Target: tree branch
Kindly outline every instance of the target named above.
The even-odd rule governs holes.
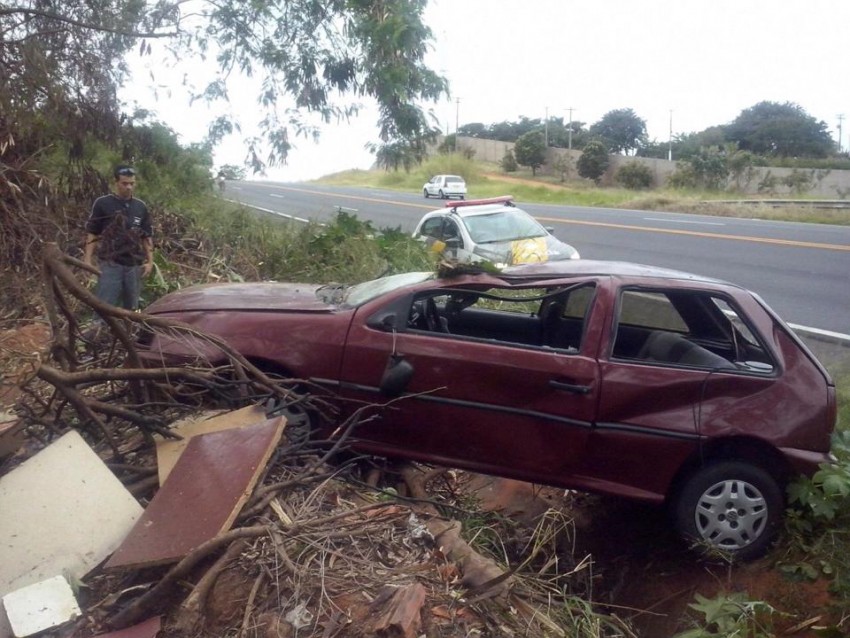
[[[40,17],[77,27],[90,30],[115,34],[136,38],[167,38],[174,37],[179,34],[179,28],[175,27],[175,32],[158,33],[154,32],[139,32],[108,28],[102,25],[90,23],[63,16],[54,12],[45,11],[26,7],[9,7],[5,8],[0,8],[0,17],[15,15],[22,15]]]

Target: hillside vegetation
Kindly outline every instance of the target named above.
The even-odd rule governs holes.
[[[423,185],[435,174],[455,174],[464,177],[469,189],[469,198],[485,198],[511,194],[519,201],[578,206],[593,206],[634,210],[650,210],[691,213],[730,217],[763,219],[844,225],[850,225],[850,210],[824,209],[786,203],[779,205],[729,203],[729,193],[712,190],[699,190],[684,188],[640,191],[624,188],[598,188],[589,180],[560,181],[557,177],[534,175],[529,169],[505,173],[498,165],[474,160],[459,154],[434,154],[417,167],[408,171],[398,171],[378,169],[345,171],[326,176],[316,181],[325,184],[381,188],[410,192],[420,192]]]

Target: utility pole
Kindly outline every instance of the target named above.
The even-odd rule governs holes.
[[[672,141],[673,123],[672,125],[673,117],[673,111],[674,110],[670,109],[669,114],[669,127],[668,150],[668,161],[672,161]]]
[[[456,124],[455,133],[454,148],[454,152],[457,153],[458,147],[458,140],[459,118],[459,108],[460,100],[459,96],[456,100]]]
[[[548,125],[549,121],[548,110],[548,106],[546,106],[545,109],[544,133],[544,144],[545,148],[548,148]]]
[[[572,117],[573,107],[568,107],[569,116],[568,133],[568,149],[571,150],[572,148]]]
[[[840,154],[842,150],[842,125],[844,117],[844,114],[840,114],[837,116],[838,120],[838,153]]]

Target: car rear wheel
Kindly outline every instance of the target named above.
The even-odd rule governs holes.
[[[727,553],[737,560],[750,560],[765,553],[773,541],[779,528],[784,507],[783,495],[779,484],[769,473],[757,466],[741,461],[722,461],[702,468],[690,477],[679,492],[673,506],[673,514],[678,532],[688,540]]]

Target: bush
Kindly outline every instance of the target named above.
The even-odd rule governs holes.
[[[676,172],[672,175],[668,183],[672,188],[703,188],[709,190],[720,190],[725,186],[730,173],[728,158],[725,151],[704,147],[690,157],[679,162]]]
[[[506,173],[510,173],[518,171],[518,164],[514,155],[512,151],[508,149],[500,162],[500,166],[502,170]]]
[[[653,177],[652,170],[647,166],[638,162],[632,162],[619,168],[616,175],[616,181],[626,188],[634,190],[638,190],[650,188],[653,182]]]

